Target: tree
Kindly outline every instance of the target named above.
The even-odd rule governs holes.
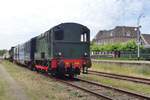
[[[137,45],[135,41],[136,40],[131,40],[125,43],[116,43],[112,44],[98,45],[94,44],[94,42],[91,46],[91,50],[93,51],[97,51],[100,52],[107,51],[114,52],[114,57],[120,57],[120,52],[123,51],[128,51],[132,52],[137,50]]]
[[[100,51],[99,47],[100,49],[100,46],[95,44],[94,42],[93,45],[92,43],[90,47],[92,51]]]
[[[3,56],[4,52],[5,54],[7,50],[3,49],[4,50],[0,50],[0,56]]]
[[[126,45],[126,50],[129,51],[135,51],[137,49],[137,45],[135,41],[131,40],[132,41],[128,41]]]

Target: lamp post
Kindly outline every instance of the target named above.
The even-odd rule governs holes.
[[[140,30],[141,26],[140,24],[140,20],[142,17],[146,17],[142,14],[144,13],[140,14],[138,18],[137,19],[137,28],[136,26],[135,30],[137,33],[137,47],[138,45],[137,52],[137,57],[139,61],[140,58],[140,47],[141,41],[140,40],[141,34]]]
[[[137,57],[139,61],[140,58],[140,27],[142,26],[138,26],[137,29],[137,47],[138,45],[137,52]]]

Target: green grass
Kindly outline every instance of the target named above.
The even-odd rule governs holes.
[[[135,58],[97,58],[97,60],[136,60],[137,61],[139,59]],[[142,60],[142,59],[141,58],[141,60]]]
[[[130,60],[134,61],[138,61],[138,58],[136,57],[115,57],[117,58],[109,57],[98,57],[94,59],[101,60],[120,60],[127,61],[129,60],[132,61]],[[140,61],[143,61],[147,59],[142,57],[141,56]]]
[[[82,75],[82,77],[86,79],[91,80],[98,82],[99,82],[106,85],[110,85],[114,87],[125,89],[133,92],[144,93],[142,94],[149,95],[150,97],[150,86],[149,85],[139,84],[131,82],[120,80],[112,79],[104,77],[96,76],[97,75],[92,75],[88,74],[90,75]]]
[[[100,71],[113,73],[127,75],[136,76],[141,77],[150,78],[150,66],[146,66],[142,65],[144,66],[138,65],[140,66],[136,65],[124,64],[120,64],[106,63],[102,63],[96,64],[98,63],[93,63],[92,68],[90,69]]]
[[[8,89],[7,91],[8,86],[6,81],[0,76],[0,100],[9,100],[10,99],[7,93]]]
[[[93,70],[105,72],[120,74],[125,75],[135,76],[147,78],[150,78],[150,66],[143,66],[139,65],[141,66],[126,64],[122,64],[106,63],[93,63],[91,70]],[[110,78],[102,77],[103,76],[89,75],[82,75],[83,78],[99,82],[107,85],[111,85],[115,87],[126,89],[130,91],[132,91],[142,93],[149,95],[150,95],[150,86],[148,85],[136,83],[123,80],[119,80]]]
[[[69,87],[63,84],[53,80],[49,78],[35,72],[30,71],[27,69],[20,66],[18,66],[9,62],[5,61],[3,62],[2,62],[6,69],[11,75],[23,88],[28,96],[29,96],[30,100],[86,100],[87,98],[87,96],[83,96],[86,94],[83,91],[77,90],[71,87]]]

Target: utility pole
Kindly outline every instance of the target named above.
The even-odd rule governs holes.
[[[137,40],[138,44],[137,42],[138,46],[138,54],[137,55],[139,61],[140,59],[140,43],[141,45],[140,36],[141,36],[140,31],[140,27],[142,26],[138,26],[137,29]]]
[[[137,47],[138,45],[137,52],[137,57],[139,61],[140,59],[140,48],[141,40],[140,42],[141,36],[140,27],[141,29],[140,20],[143,16],[144,18],[143,12],[142,15],[141,13],[137,19],[137,28],[135,30],[137,33]]]

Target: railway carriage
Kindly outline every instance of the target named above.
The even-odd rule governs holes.
[[[13,62],[18,63],[19,63],[19,45],[18,45],[14,47],[14,52],[13,50],[14,55],[13,58]]]
[[[24,64],[28,66],[31,70],[35,69],[34,66],[34,58],[36,43],[36,37],[33,38],[28,41],[24,43]]]
[[[13,57],[18,59],[13,59],[20,62],[20,56],[23,57],[25,57],[21,59],[24,59],[24,64],[30,67],[30,69],[40,71],[40,70],[51,73],[53,75],[64,75],[68,74],[70,76],[79,75],[81,71],[81,69],[86,67],[87,68],[91,67],[90,52],[90,31],[87,27],[80,24],[74,23],[63,23],[54,27],[38,36],[33,38],[27,42],[19,46],[16,46],[14,49],[14,54],[15,56]],[[21,55],[20,55],[19,50],[22,50]],[[21,49],[18,48],[21,47]]]
[[[10,54],[9,61],[13,62],[14,52],[14,47],[10,47],[12,48],[9,50],[9,56]]]

